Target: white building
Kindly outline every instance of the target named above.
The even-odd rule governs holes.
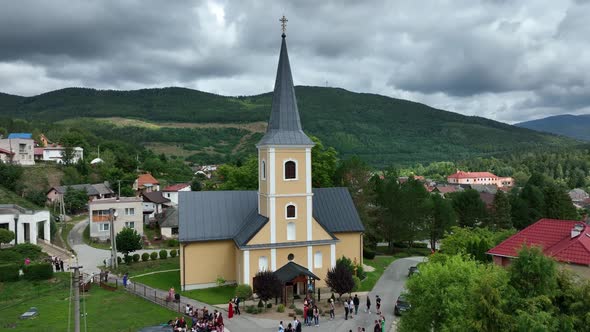
[[[115,233],[118,234],[124,227],[135,229],[141,235],[143,235],[143,214],[142,199],[138,197],[120,197],[119,199],[115,198],[97,199],[89,202],[90,236],[94,240],[105,241],[110,240],[110,231],[111,209],[113,209],[112,215]]]
[[[52,161],[58,163],[64,163],[63,158],[66,147],[57,146],[59,147],[47,147],[43,148],[43,154],[42,161]],[[74,147],[73,150],[72,163],[77,163],[83,159],[83,148],[79,147]]]
[[[178,204],[178,193],[184,191],[191,191],[191,188],[190,184],[186,183],[180,183],[182,184],[177,184],[169,186],[163,189],[163,196],[171,201],[171,203],[175,206],[179,205]]]
[[[9,230],[15,232],[17,244],[28,243],[37,244],[38,238],[50,242],[50,213],[46,210],[33,210],[25,209],[17,205],[9,204],[0,204],[0,228],[4,228]],[[14,244],[14,240],[10,243]]]

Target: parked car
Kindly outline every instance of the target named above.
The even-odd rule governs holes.
[[[408,277],[413,276],[411,275],[415,274],[419,273],[419,270],[417,266],[413,266],[409,268]]]
[[[397,316],[401,316],[402,313],[410,309],[410,305],[407,301],[404,295],[400,295],[397,300],[394,309],[394,315]]]

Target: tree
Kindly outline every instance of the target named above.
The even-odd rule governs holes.
[[[71,214],[75,213],[85,208],[88,202],[88,196],[86,190],[82,189],[78,190],[71,187],[67,187],[67,191],[64,195],[64,201],[65,207],[67,212]]]
[[[472,189],[470,189],[460,192],[452,193],[450,196],[452,200],[452,204],[457,216],[459,226],[464,227],[472,227],[478,225],[486,219],[487,215],[485,204],[481,199],[478,192]]]
[[[15,191],[16,188],[23,173],[23,168],[20,166],[11,164],[7,164],[0,162],[0,186],[3,186],[10,190]]]
[[[492,207],[491,220],[491,225],[492,229],[508,229],[512,228],[512,222],[511,209],[510,202],[508,197],[502,190],[498,190],[495,195]]]
[[[76,152],[72,146],[67,146],[63,149],[61,153],[61,158],[64,165],[68,166],[73,164]]]
[[[377,229],[382,239],[386,240],[389,244],[391,250],[394,240],[398,237],[397,228],[401,221],[402,208],[401,203],[401,191],[400,186],[397,180],[397,172],[392,169],[385,171],[383,179],[375,178],[374,183],[376,196],[375,197],[376,202],[379,207]]]
[[[350,293],[353,289],[355,285],[352,273],[345,263],[341,260],[336,263],[336,265],[328,270],[326,278],[326,284],[330,287],[332,291],[338,293],[340,299],[343,294]]]
[[[436,244],[444,235],[456,222],[456,217],[451,203],[449,200],[443,199],[439,194],[432,194],[431,197],[433,208],[433,213],[431,219],[430,217],[427,224],[431,248],[436,248]]]
[[[545,256],[539,247],[528,247],[523,245],[518,254],[518,258],[513,261],[510,267],[510,283],[523,298],[530,298],[543,295],[551,297],[555,294],[557,283],[557,267],[555,261]]]
[[[253,287],[254,291],[262,301],[266,303],[269,299],[276,298],[281,296],[281,283],[275,274],[271,271],[266,270],[264,271],[260,271],[255,275],[253,283]]]
[[[225,164],[220,166],[217,171],[218,176],[222,182],[220,186],[220,190],[253,190],[258,188],[258,161],[256,157],[252,157],[240,166]]]
[[[332,147],[325,147],[321,141],[315,135],[310,137],[315,144],[311,151],[312,165],[312,183],[313,187],[332,187],[334,183],[333,181],[333,177],[336,171],[337,164],[338,160],[337,155],[337,151]]]
[[[9,229],[0,228],[0,244],[5,244],[9,243],[15,239],[15,234],[13,231],[7,230]]]
[[[514,229],[507,230],[493,231],[487,228],[474,228],[456,227],[451,227],[451,231],[445,236],[441,242],[441,251],[448,255],[465,254],[469,254],[475,257],[479,255],[480,251],[483,255],[487,251],[511,236],[516,233]],[[483,241],[485,243],[485,247],[479,243]]]
[[[129,253],[138,250],[142,249],[142,242],[141,235],[138,234],[137,231],[131,228],[126,227],[116,235],[116,241],[117,251],[123,253],[126,258]]]
[[[406,241],[411,248],[414,241],[422,239],[426,236],[428,220],[432,220],[433,212],[433,203],[430,198],[430,194],[421,182],[411,177],[407,181],[400,186],[401,202],[401,219],[399,224],[397,224],[397,239],[401,241]]]
[[[202,185],[201,181],[197,179],[193,179],[191,183],[191,191],[201,191],[202,189]]]
[[[578,219],[578,215],[576,209],[571,200],[571,198],[566,191],[560,188],[557,185],[553,184],[545,187],[543,191],[544,199],[544,206],[545,210],[543,216],[547,218],[558,219]]]

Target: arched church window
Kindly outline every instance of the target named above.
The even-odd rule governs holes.
[[[289,219],[294,218],[292,219],[296,218],[296,209],[295,205],[291,204],[286,206],[286,217]]]
[[[261,179],[266,179],[266,165],[265,160],[262,160],[261,165]]]
[[[287,240],[295,240],[296,238],[296,224],[293,222],[289,222],[287,225]]]
[[[259,271],[267,271],[268,269],[268,260],[266,256],[260,256],[259,259]]]
[[[295,161],[288,161],[284,163],[285,179],[296,179],[296,165]]]

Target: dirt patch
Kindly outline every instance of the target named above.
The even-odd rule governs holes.
[[[108,118],[92,118],[95,120],[109,123],[120,127],[129,126],[141,127],[155,129],[167,127],[170,128],[236,128],[261,133],[266,131],[267,123],[263,121],[247,123],[196,123],[174,122],[150,122],[141,120],[116,117],[112,117]]]

